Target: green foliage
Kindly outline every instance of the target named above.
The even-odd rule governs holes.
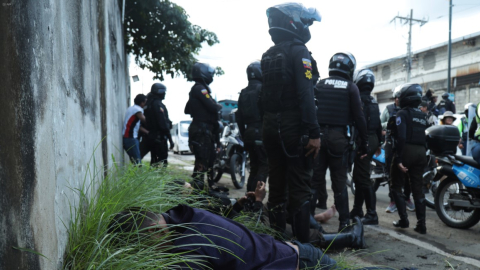
[[[174,180],[181,176],[177,171],[164,169],[155,169],[148,166],[136,167],[131,165],[126,168],[115,167],[110,170],[102,182],[103,170],[95,170],[95,165],[93,165],[86,176],[82,187],[74,190],[79,199],[76,203],[71,202],[71,224],[65,224],[68,229],[68,243],[65,256],[64,269],[174,269],[173,265],[182,262],[202,262],[205,258],[188,256],[169,252],[172,247],[164,244],[170,240],[167,235],[158,232],[160,236],[155,238],[137,233],[128,234],[120,244],[117,236],[107,233],[108,226],[112,217],[117,213],[127,208],[135,206],[161,213],[179,204],[187,204],[193,207],[205,208],[207,203],[211,204],[212,200],[205,200],[205,196],[201,194],[189,194],[184,187],[174,184]]]
[[[126,0],[125,25],[125,41],[127,53],[132,53],[135,57],[137,64],[142,68],[147,68],[155,74],[155,78],[162,80],[164,79],[164,74],[169,74],[172,78],[176,75],[182,74],[189,79],[191,69],[193,65],[197,60],[195,57],[199,52],[204,42],[211,46],[219,42],[215,33],[203,29],[199,26],[190,24],[188,16],[183,8],[168,0]],[[217,71],[217,75],[222,75],[223,71],[220,67]]]

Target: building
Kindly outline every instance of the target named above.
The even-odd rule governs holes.
[[[477,103],[480,102],[480,32],[475,33],[452,40],[451,63],[451,93],[453,93],[458,113],[462,111],[465,104],[469,102]],[[439,97],[438,101],[441,101],[441,95],[447,91],[448,81],[448,42],[444,42],[412,53],[411,82],[420,84],[425,91],[431,87]],[[365,66],[374,72],[376,79],[376,84],[373,93],[376,97],[381,110],[387,105],[393,101],[392,96],[392,89],[401,84],[406,83],[407,73],[406,65],[407,61],[406,55],[404,55]]]

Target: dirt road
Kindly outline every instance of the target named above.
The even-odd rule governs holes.
[[[365,226],[365,236],[368,247],[365,251],[351,256],[356,256],[358,261],[369,265],[388,266],[400,269],[406,267],[414,267],[418,269],[430,269],[434,270],[443,269],[480,269],[480,223],[467,230],[460,230],[447,227],[438,217],[435,211],[427,208],[427,235],[420,235],[412,230],[416,222],[415,212],[408,212],[411,225],[409,229],[394,229],[392,222],[398,219],[398,213],[389,214],[385,212],[389,200],[387,187],[380,187],[377,193],[377,210],[380,222],[379,226]],[[175,155],[170,153],[171,163],[175,163],[191,171],[194,159],[193,155]],[[232,198],[244,196],[245,188],[236,190],[231,181],[230,176],[225,174],[218,184],[228,187]],[[338,215],[324,225],[325,231],[336,232],[338,225]],[[330,188],[329,177],[327,187],[329,191],[328,205],[333,205],[333,193]],[[349,192],[350,210],[353,203],[353,195]]]

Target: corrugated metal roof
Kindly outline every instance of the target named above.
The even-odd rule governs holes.
[[[367,65],[362,68],[369,68],[387,63],[392,62],[396,60],[401,59],[406,57],[406,55],[407,54],[395,57],[385,60]],[[412,52],[412,55],[419,54],[427,51],[436,49],[444,46],[448,46],[448,41],[447,41],[429,47],[418,50],[419,51]],[[468,39],[475,38],[480,36],[480,32],[476,32],[471,34],[460,37],[452,40],[452,44]]]

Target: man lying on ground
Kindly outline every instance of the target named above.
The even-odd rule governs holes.
[[[108,233],[119,233],[117,237],[121,237],[122,233],[150,233],[154,238],[162,234],[171,238],[165,245],[172,245],[171,253],[198,259],[204,259],[204,262],[179,263],[180,269],[203,269],[207,266],[213,269],[271,270],[314,269],[336,269],[336,262],[317,248],[310,244],[303,244],[297,241],[287,242],[279,241],[268,235],[254,233],[241,224],[234,221],[200,209],[192,208],[186,205],[179,205],[161,214],[135,209],[126,210],[119,213],[113,218],[108,227]],[[384,268],[370,267],[365,269],[386,269]]]

